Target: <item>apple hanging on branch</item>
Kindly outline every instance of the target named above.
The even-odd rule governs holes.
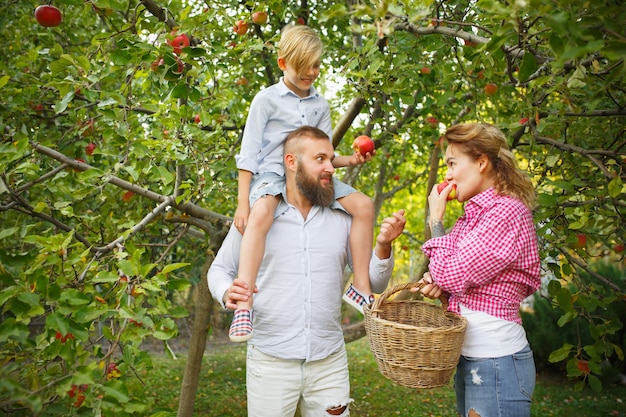
[[[498,90],[498,88],[496,84],[492,83],[487,83],[484,88],[485,93],[490,96],[494,95]]]
[[[244,35],[248,32],[248,28],[249,28],[248,24],[249,23],[244,20],[237,20],[233,26],[233,30],[236,34],[240,35]]]
[[[174,53],[179,54],[181,53],[183,48],[190,46],[190,42],[189,37],[185,34],[181,34],[176,36],[169,42],[170,44],[173,48]],[[172,32],[173,35],[176,32]]]
[[[453,188],[450,191],[447,197],[448,201],[456,199],[456,184],[453,184]],[[439,194],[449,185],[449,181],[443,181],[443,182],[437,185],[437,191]]]
[[[261,25],[266,24],[268,20],[268,13],[264,11],[257,11],[253,13],[252,14],[252,21],[254,24]]]
[[[55,27],[60,25],[62,21],[62,15],[59,9],[53,6],[49,5],[39,5],[35,10],[34,14],[37,21],[41,26],[48,27]]]
[[[365,157],[368,153],[373,154],[375,147],[374,141],[370,137],[365,135],[361,135],[356,138],[353,143],[352,146],[355,152],[359,153]]]

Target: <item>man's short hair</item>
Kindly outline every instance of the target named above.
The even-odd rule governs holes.
[[[319,139],[330,140],[328,136],[325,132],[318,128],[311,126],[302,126],[291,132],[287,136],[284,143],[284,154],[291,153],[295,152],[299,139],[309,138],[310,139]]]

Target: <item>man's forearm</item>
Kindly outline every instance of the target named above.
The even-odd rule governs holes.
[[[382,260],[387,259],[391,256],[392,251],[392,247],[390,243],[389,244],[385,244],[377,243],[374,251],[377,257]]]

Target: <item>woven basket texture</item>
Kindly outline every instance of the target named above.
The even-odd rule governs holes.
[[[419,285],[413,282],[397,285],[387,290],[373,303],[364,307],[364,315],[365,329],[368,336],[370,347],[376,359],[380,373],[400,385],[411,388],[434,388],[443,386],[449,383],[458,362],[464,338],[466,323],[465,318],[444,310],[442,306],[420,300],[400,300],[388,299],[392,294]]]

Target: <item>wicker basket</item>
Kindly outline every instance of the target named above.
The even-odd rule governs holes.
[[[453,313],[445,311],[441,306],[424,301],[414,300],[388,300],[393,293],[421,285],[414,282],[408,282],[390,287],[371,304],[364,307],[364,317],[365,329],[369,339],[370,348],[377,360],[379,371],[386,377],[403,386],[413,388],[434,388],[443,386],[448,384],[458,362],[466,328],[466,319]]]

